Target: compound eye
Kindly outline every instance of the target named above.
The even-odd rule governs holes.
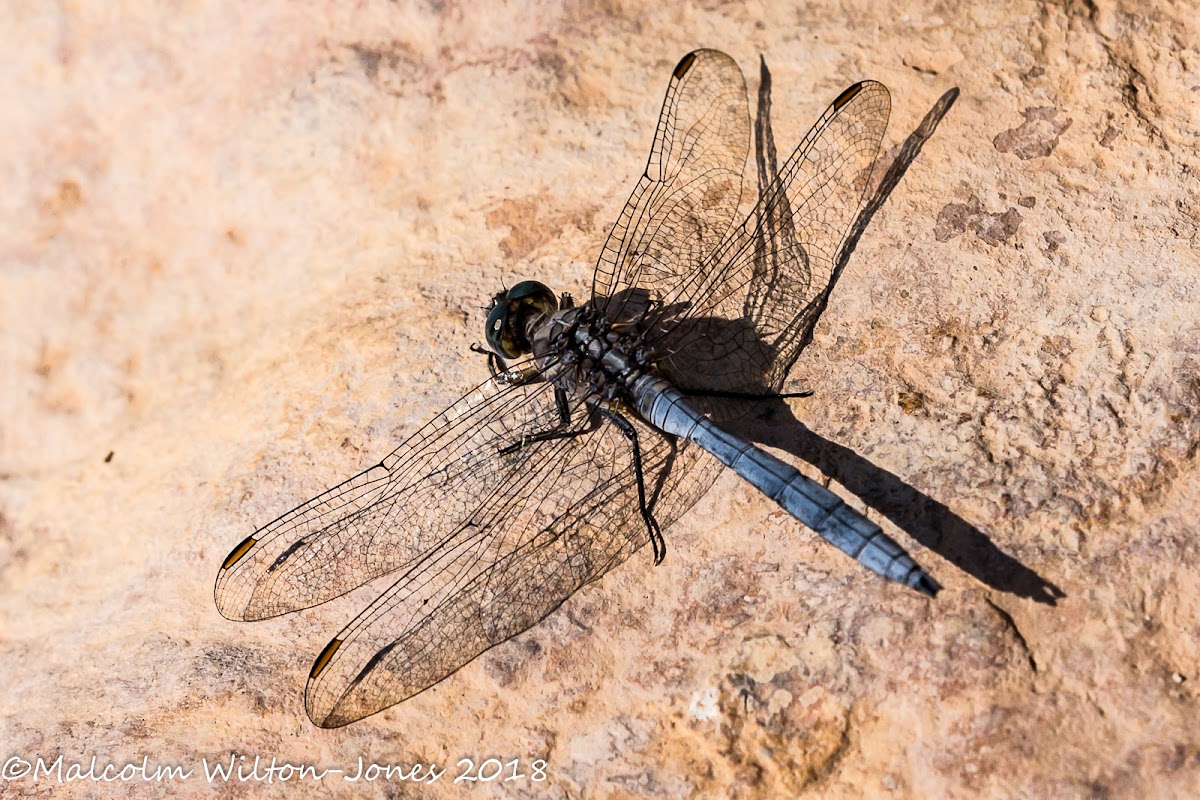
[[[534,309],[545,314],[552,314],[558,310],[558,303],[554,292],[547,286],[537,281],[527,280],[518,283],[507,292],[506,298],[510,303],[519,302],[521,306]]]
[[[518,358],[521,354],[517,349],[510,329],[508,304],[504,303],[499,303],[489,312],[485,326],[485,338],[490,348],[503,358]]]
[[[554,294],[547,286],[536,281],[522,281],[507,291],[496,295],[488,309],[488,315],[485,330],[485,337],[490,348],[503,358],[512,359],[530,353],[533,348],[528,338],[530,334],[528,327],[539,319],[547,317],[558,310],[558,303]]]

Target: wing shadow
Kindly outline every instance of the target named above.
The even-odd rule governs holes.
[[[816,467],[927,548],[993,589],[1053,606],[1066,595],[1060,588],[996,546],[986,534],[950,510],[947,506],[916,489],[892,473],[847,448],[818,435],[798,420],[783,400],[763,400],[756,414],[727,414],[725,423],[731,430],[761,444],[784,450]],[[770,345],[780,357],[787,359],[786,372],[812,337],[812,332],[834,286],[874,214],[881,208],[959,95],[956,87],[945,93],[910,134],[856,218],[840,250],[829,284],[814,300],[814,313],[808,314],[804,328],[793,332],[794,340]],[[770,74],[763,60],[758,100],[759,115],[755,125],[756,158],[761,186],[768,184],[776,173],[775,153],[770,121]],[[787,232],[772,231],[773,235],[783,235]]]

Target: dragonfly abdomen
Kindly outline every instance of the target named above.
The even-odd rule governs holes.
[[[684,395],[661,378],[646,374],[635,382],[633,392],[636,408],[648,422],[665,432],[685,438],[708,451],[826,540],[878,575],[934,597],[941,587],[890,537],[878,526],[847,505],[841,498],[768,453],[718,426],[694,408]]]

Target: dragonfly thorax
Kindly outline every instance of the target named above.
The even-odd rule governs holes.
[[[533,354],[547,377],[571,394],[581,397],[596,397],[606,400],[625,399],[633,382],[651,368],[652,356],[641,331],[636,326],[615,323],[597,308],[589,304],[578,308],[567,308],[554,313],[532,333]]]

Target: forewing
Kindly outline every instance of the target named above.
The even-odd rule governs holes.
[[[310,500],[252,534],[230,553],[218,574],[215,589],[216,606],[225,617],[238,620],[263,619],[319,604],[422,558],[454,547],[465,520],[504,509],[511,500],[506,491],[526,473],[532,450],[521,447],[503,455],[500,451],[521,440],[522,435],[554,429],[561,421],[552,386],[545,382],[513,386],[488,380],[437,416],[377,465]],[[569,428],[581,431],[588,423],[586,414],[576,413]],[[542,451],[552,451],[560,440],[542,443]]]
[[[776,174],[769,174],[756,209],[720,246],[691,279],[680,283],[663,299],[674,318],[660,327],[659,346],[672,354],[663,369],[691,389],[777,391],[800,350],[810,339],[813,328],[837,276],[840,248],[863,202],[890,111],[890,97],[884,85],[869,80],[850,87],[835,100]]]
[[[749,136],[749,126],[745,83],[739,67],[728,55],[714,50],[697,50],[684,57],[675,68],[666,93],[647,167],[608,237],[594,271],[593,292],[597,297],[616,298],[633,286],[649,291],[653,298],[674,288],[711,253],[731,229],[738,207]],[[620,311],[609,309],[611,317]]]

